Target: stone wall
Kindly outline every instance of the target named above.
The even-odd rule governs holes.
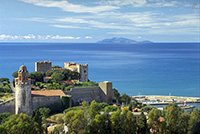
[[[7,101],[6,101],[2,103],[0,103],[0,113],[9,112],[13,114],[15,114],[15,98],[12,99]]]
[[[38,108],[45,107],[49,107],[50,109],[55,108],[56,110],[56,107],[60,107],[62,104],[61,105],[61,100],[60,96],[47,96],[49,97],[43,96],[34,96],[36,95],[32,96],[32,106],[33,110]]]
[[[72,104],[74,105],[78,105],[80,102],[85,101],[90,102],[94,100],[97,102],[106,102],[106,96],[102,90],[101,91],[100,87],[96,86],[97,87],[93,87],[77,88],[73,88],[69,91],[65,91],[63,92],[67,95],[71,95],[72,97]]]
[[[52,70],[51,69],[52,64],[51,61],[42,61],[40,62],[36,61],[35,64],[35,71],[38,72],[36,71],[41,72],[45,72],[45,74],[48,70]]]

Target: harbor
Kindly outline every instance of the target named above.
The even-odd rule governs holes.
[[[142,102],[143,104],[147,104],[157,108],[161,109],[165,106],[170,104],[171,103],[176,103],[183,109],[191,109],[200,107],[200,98],[198,97],[184,97],[180,96],[182,97],[176,96],[165,96],[149,95],[140,96],[142,95],[138,96],[131,96],[135,99]]]

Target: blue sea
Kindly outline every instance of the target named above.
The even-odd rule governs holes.
[[[53,65],[58,65],[64,67],[64,62],[74,62],[82,64],[89,63],[89,79],[96,82],[107,81],[112,81],[114,88],[118,89],[120,93],[126,93],[129,95],[164,95],[183,96],[200,97],[200,70],[199,43],[165,43],[143,44],[134,45],[120,44],[101,44],[83,43],[79,44],[69,43],[0,43],[0,77],[9,77],[12,81],[12,73],[18,70],[21,64],[27,65],[29,72],[33,72],[35,67],[35,61],[42,61],[46,60],[51,61]]]

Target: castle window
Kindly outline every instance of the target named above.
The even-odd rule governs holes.
[[[84,70],[84,74],[85,73],[88,71]]]

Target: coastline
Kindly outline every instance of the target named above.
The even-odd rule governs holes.
[[[190,103],[200,103],[200,97],[189,97],[179,96],[181,97],[177,96],[172,96],[156,95],[140,95],[138,96],[131,96],[134,98],[138,100],[144,101],[142,102],[144,103],[153,105],[168,104],[174,102],[176,102],[178,104],[185,103],[183,102]],[[149,101],[146,101],[147,100]]]

